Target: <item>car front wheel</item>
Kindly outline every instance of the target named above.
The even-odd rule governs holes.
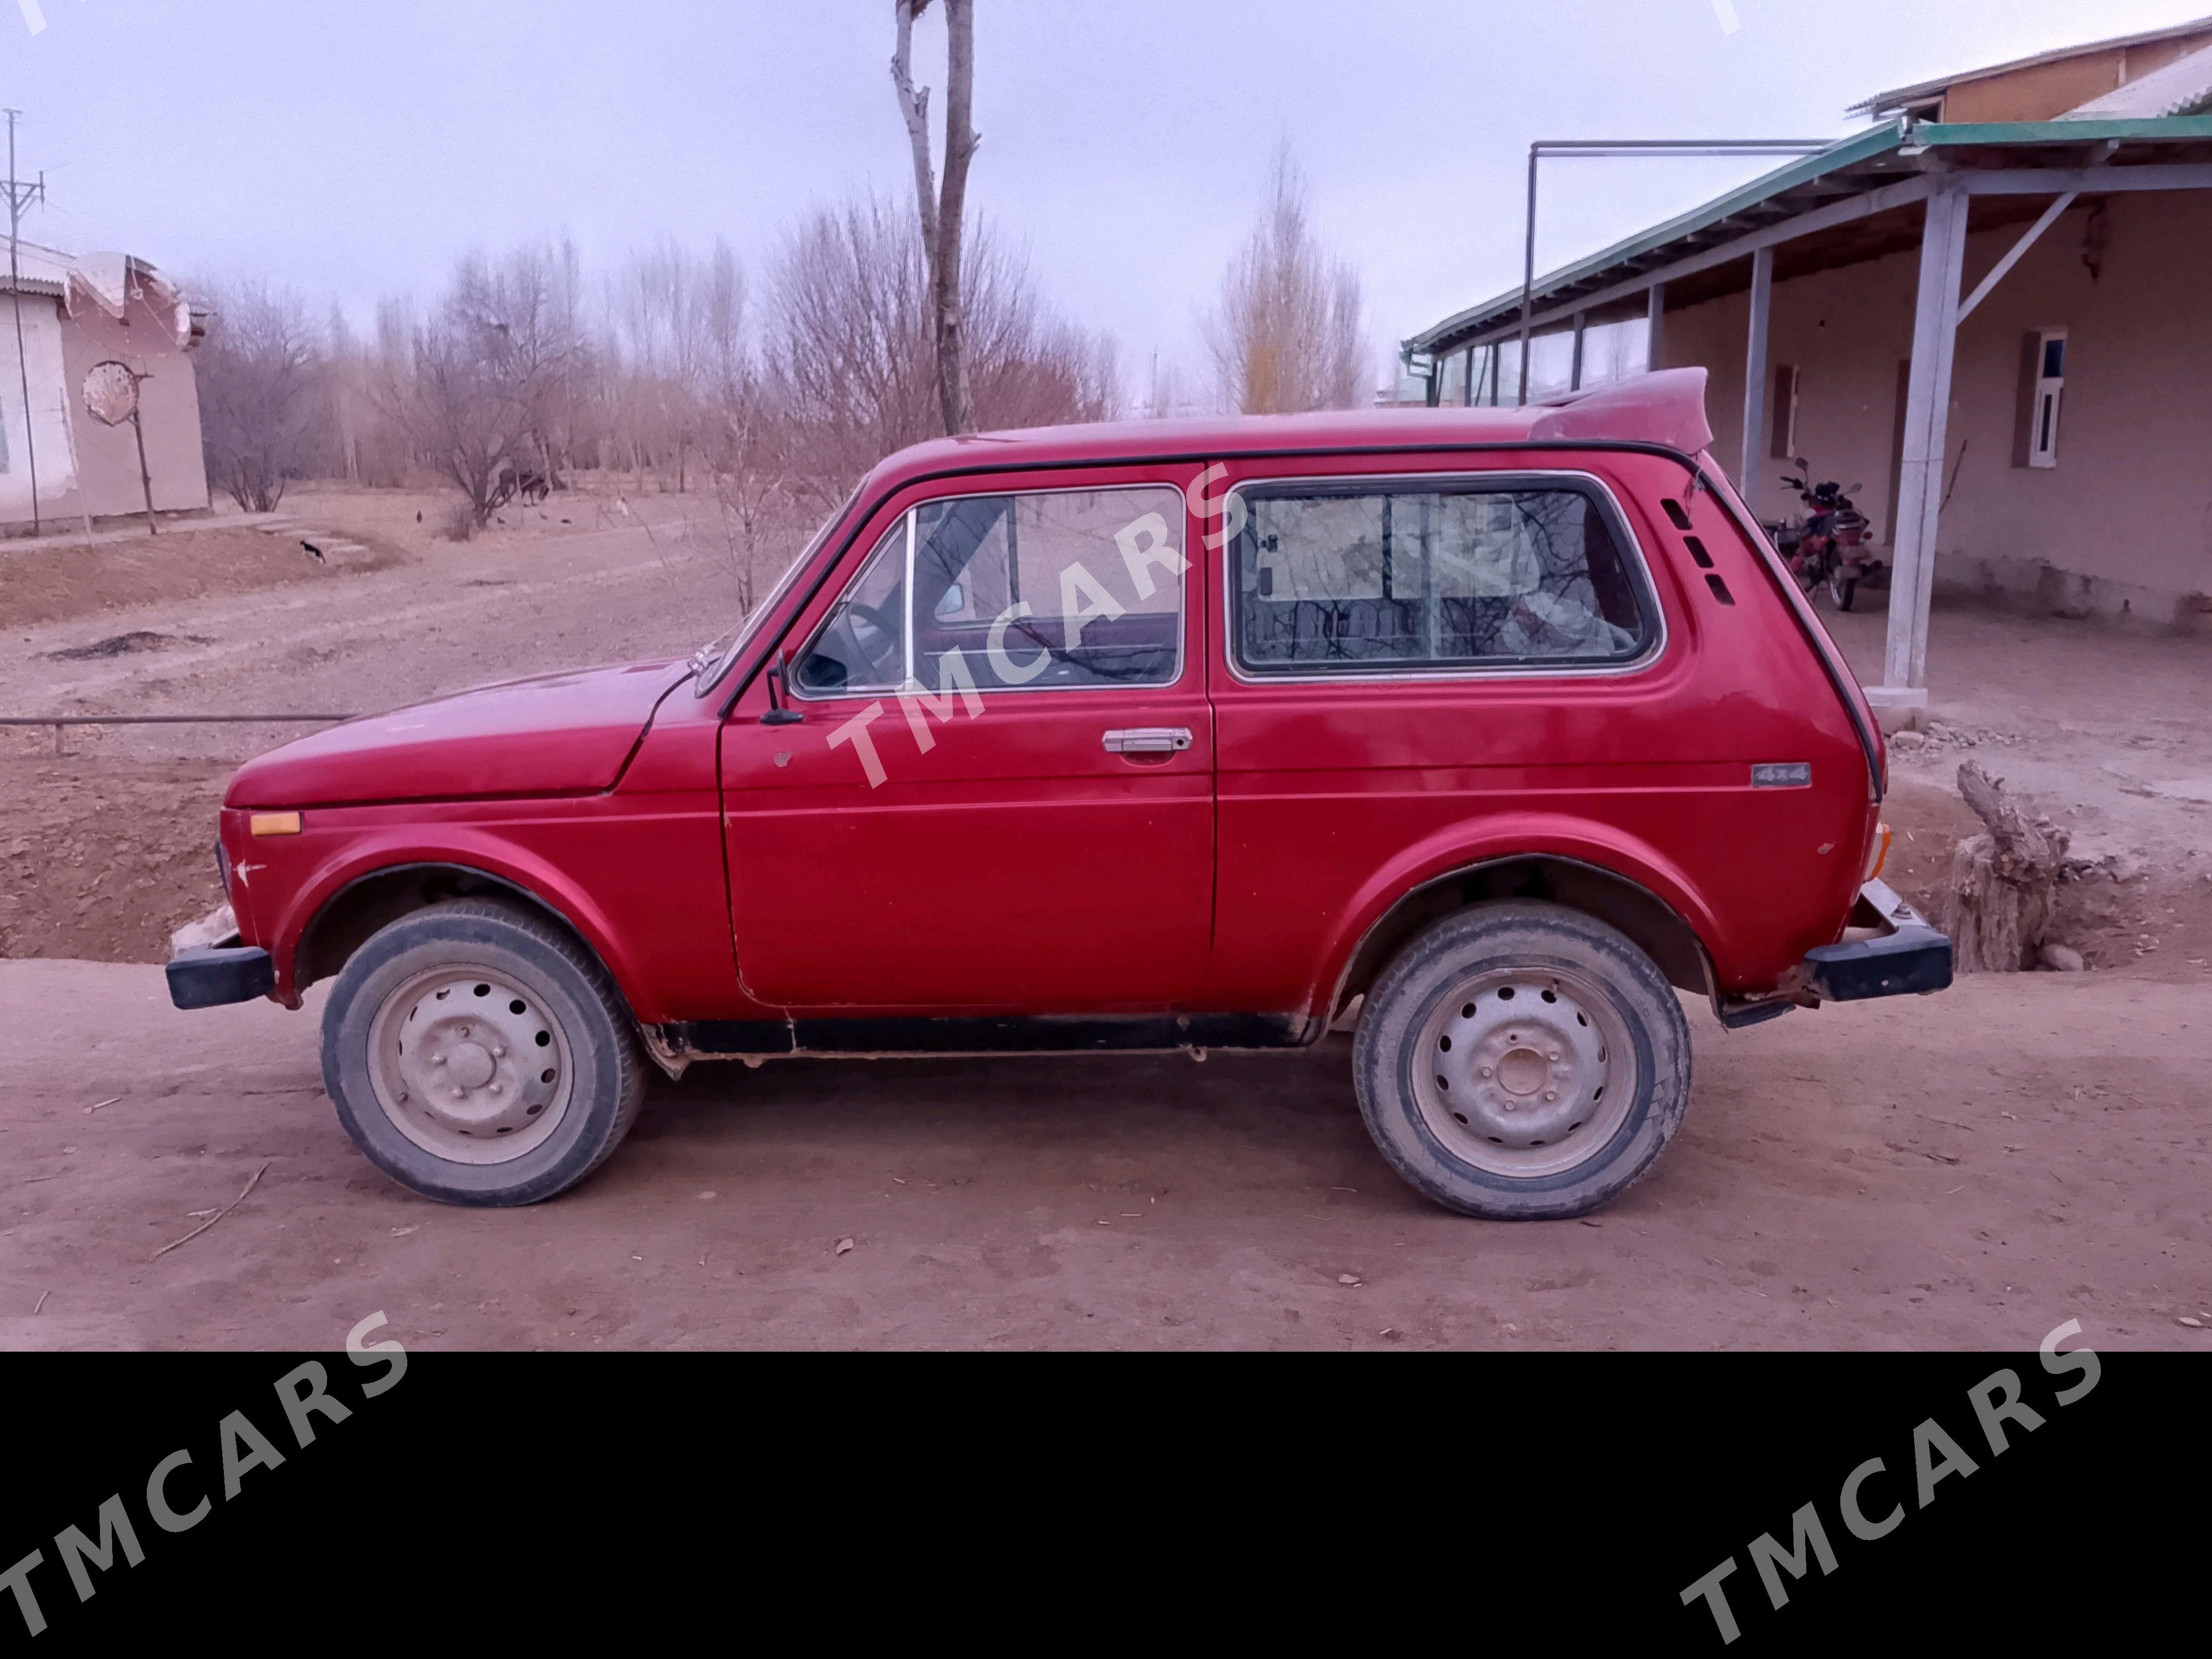
[[[1354,1077],[1363,1116],[1381,1152],[1410,1184],[1439,1204],[1469,1215],[1504,1220],[1581,1216],[1610,1201],[1648,1171],[1679,1128],[1689,1097],[1692,1055],[1680,1000],[1652,961],[1615,929],[1565,907],[1518,902],[1479,907],[1446,918],[1416,937],[1386,969],[1367,997],[1355,1038]]]
[[[521,908],[471,898],[413,913],[380,930],[356,951],[339,975],[324,1016],[323,1066],[326,1089],[349,1134],[376,1166],[398,1182],[432,1199],[471,1206],[519,1206],[550,1197],[582,1179],[611,1155],[631,1127],[644,1091],[644,1060],[617,993],[596,959],[562,930]]]

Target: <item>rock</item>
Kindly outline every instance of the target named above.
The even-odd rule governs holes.
[[[2045,942],[2041,947],[2039,957],[2042,965],[2051,971],[2071,973],[2082,971],[2086,965],[2082,955],[2074,948],[2055,942]]]
[[[2178,1318],[2178,1323],[2191,1328],[2203,1328],[2202,1322],[2191,1316],[2184,1316]]]
[[[1893,750],[1907,752],[1923,749],[1927,744],[1927,737],[1920,732],[1907,729],[1899,731],[1889,738],[1888,744]]]

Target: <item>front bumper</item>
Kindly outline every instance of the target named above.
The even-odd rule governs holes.
[[[245,1001],[270,994],[275,988],[274,963],[267,951],[258,946],[198,946],[180,951],[167,964],[167,984],[173,1005],[179,1009],[195,1009]]]
[[[1886,884],[1875,879],[1863,884],[1841,942],[1813,949],[1806,953],[1802,973],[1802,988],[1823,1000],[1843,1001],[1911,994],[1923,994],[1948,988],[1953,981],[1953,944]]]

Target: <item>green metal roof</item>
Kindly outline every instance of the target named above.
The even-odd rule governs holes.
[[[2067,118],[2022,123],[1912,123],[1912,142],[1930,147],[1948,145],[2016,145],[2099,141],[2141,142],[2212,139],[2212,116],[2201,115],[2150,118]]]
[[[1638,259],[1827,175],[1875,163],[1898,151],[1909,156],[1919,149],[2077,144],[2112,139],[2122,143],[2212,140],[2212,115],[2147,119],[2073,119],[2023,123],[1942,124],[1893,120],[1840,141],[1829,148],[1774,170],[1720,198],[1537,278],[1532,295],[1535,303]],[[1481,331],[1520,311],[1522,289],[1517,284],[1477,306],[1457,313],[1401,343],[1401,358],[1435,349],[1438,342]],[[1911,175],[1901,167],[1884,178],[1877,173],[1868,186]]]

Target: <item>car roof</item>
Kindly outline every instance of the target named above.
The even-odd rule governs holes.
[[[1369,409],[1284,415],[1115,422],[980,433],[915,444],[879,463],[869,477],[870,494],[933,474],[1072,464],[1160,459],[1206,459],[1271,453],[1479,447],[1508,444],[1555,443],[1563,447],[1624,443],[1655,445],[1692,455],[1702,453],[1713,441],[1705,408],[1706,373],[1701,367],[1658,371],[1528,406]]]

